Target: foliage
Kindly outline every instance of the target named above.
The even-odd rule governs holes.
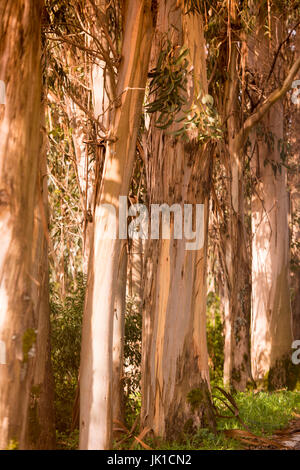
[[[126,403],[127,413],[132,415],[136,413],[136,406],[139,406],[140,398],[141,363],[141,351],[142,329],[142,318],[136,302],[134,298],[128,296],[126,305],[125,326],[124,357],[124,371],[125,379]]]
[[[300,392],[279,391],[270,393],[262,392],[256,393],[252,392],[238,393],[235,397],[239,409],[240,415],[245,424],[249,427],[250,431],[257,435],[264,435],[269,436],[279,429],[285,428],[293,417],[293,412],[300,412]],[[234,429],[244,429],[236,418],[231,418],[231,413],[227,410],[225,406],[220,405],[220,401],[215,400],[215,404],[222,415],[228,416],[228,419],[220,418],[217,421],[218,432],[215,435],[206,428],[200,428],[194,433],[190,435],[185,435],[181,442],[167,442],[159,438],[144,440],[152,449],[167,450],[236,450],[241,448],[241,444],[237,440],[227,437],[224,433],[225,430]]]
[[[187,98],[187,87],[188,76],[192,74],[187,57],[190,51],[183,46],[173,45],[168,37],[162,45],[162,49],[159,55],[156,67],[149,74],[150,79],[149,90],[149,97],[154,94],[155,98],[151,102],[146,105],[146,112],[150,114],[159,113],[155,123],[156,127],[162,130],[167,130],[173,123],[175,128],[170,134],[174,136],[180,136],[187,137],[187,132],[196,130],[198,140],[202,142],[208,139],[214,139],[219,140],[222,136],[222,131],[217,112],[213,105],[214,101],[212,96],[208,94],[203,94],[201,90],[196,98],[192,103],[188,103]]]
[[[156,126],[161,129],[166,129],[173,123],[178,113],[186,102],[184,94],[186,91],[188,61],[186,57],[188,53],[188,49],[184,47],[174,46],[169,39],[165,39],[165,43],[162,44],[162,48],[158,58],[156,68],[149,73],[151,80],[149,85],[150,91],[150,96],[155,94],[155,99],[146,106],[146,111],[151,114],[159,111],[159,116],[155,123]]]
[[[56,424],[59,431],[65,432],[70,429],[72,409],[77,385],[80,359],[81,337],[81,329],[86,283],[86,278],[82,275],[78,275],[77,283],[72,292],[62,301],[58,295],[52,289],[51,298],[52,356],[52,361],[55,383],[55,388]]]
[[[48,162],[48,191],[50,211],[49,229],[51,242],[50,247],[50,260],[51,264],[50,279],[55,285],[56,290],[60,289],[62,296],[75,279],[77,271],[82,269],[83,227],[83,211],[81,203],[81,191],[77,179],[77,170],[72,142],[72,129],[67,117],[57,104],[52,104],[49,108],[48,131],[49,139]]]
[[[139,391],[134,391],[136,392],[132,393],[127,397],[125,405],[125,422],[129,429],[132,427],[138,417],[139,417],[141,409],[141,392]]]
[[[60,432],[58,430],[56,434],[57,450],[76,450],[78,449],[79,441],[79,430],[77,429],[70,433]]]
[[[220,299],[214,292],[210,292],[207,297],[207,341],[209,360],[211,382],[215,384],[222,382],[224,361],[224,330],[220,307]]]

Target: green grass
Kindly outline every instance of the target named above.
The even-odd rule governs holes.
[[[269,436],[275,431],[286,427],[293,418],[293,412],[300,413],[300,392],[282,391],[269,393],[265,392],[256,393],[252,392],[239,393],[234,396],[236,402],[240,413],[240,417],[253,433],[260,436]],[[192,435],[185,435],[182,442],[167,442],[160,439],[152,440],[148,438],[144,441],[154,449],[165,450],[231,450],[240,449],[241,445],[238,441],[226,437],[223,431],[229,429],[244,429],[240,422],[235,418],[230,418],[233,414],[218,400],[214,400],[221,415],[228,415],[228,419],[220,418],[217,421],[217,434],[215,435],[207,429],[200,429]]]
[[[227,439],[223,432],[218,432],[216,436],[207,429],[199,429],[196,433],[191,436],[185,436],[182,442],[167,442],[157,438],[155,441],[149,439],[144,441],[155,450],[234,450],[239,448],[238,442],[233,439]],[[141,445],[136,447],[139,449],[142,449]]]
[[[274,431],[286,427],[292,418],[293,411],[300,412],[300,392],[279,391],[277,392],[261,392],[257,393],[253,392],[239,393],[234,397],[239,409],[241,418],[250,429],[254,433],[258,435],[271,435]],[[219,420],[219,429],[240,429],[241,425],[236,419],[224,420]]]
[[[293,418],[293,412],[300,413],[300,392],[283,391],[273,392],[250,392],[239,393],[234,396],[236,402],[240,413],[240,417],[254,434],[259,435],[269,436],[277,430],[287,427],[289,423]],[[215,402],[221,415],[228,415],[228,419],[220,418],[217,421],[217,434],[215,435],[207,429],[200,429],[192,435],[184,435],[181,442],[167,442],[159,438],[154,439],[146,438],[144,440],[150,447],[156,450],[231,450],[240,449],[241,445],[238,441],[226,437],[223,431],[229,429],[243,429],[243,427],[236,418],[230,418],[231,414],[219,400],[215,399]],[[62,433],[57,433],[57,449],[74,449],[78,448],[78,431],[74,431],[72,434]],[[128,406],[129,415],[127,418],[127,425],[131,425],[137,414],[133,411],[133,406]],[[139,411],[140,405],[140,400],[135,396],[131,405],[136,405]],[[129,448],[132,443],[132,438],[122,447]],[[142,449],[141,445],[137,444],[136,449]],[[214,392],[214,396],[221,396],[218,392]],[[136,429],[135,435],[140,432]]]

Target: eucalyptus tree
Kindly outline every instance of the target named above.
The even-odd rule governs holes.
[[[287,99],[285,109],[286,123],[286,134],[288,138],[289,146],[286,150],[290,150],[288,160],[287,178],[290,191],[291,205],[291,291],[292,305],[293,327],[293,335],[295,340],[300,339],[300,254],[299,250],[300,242],[299,232],[300,228],[300,204],[299,181],[300,175],[299,146],[300,124],[300,115],[299,85],[300,75],[298,71],[294,84],[298,87],[292,91],[295,99]],[[298,28],[294,41],[295,45],[294,53],[300,55],[300,33]]]
[[[255,380],[261,382],[270,389],[276,389],[288,386],[293,387],[293,365],[291,361],[292,348],[292,324],[290,290],[289,228],[288,224],[289,208],[289,197],[287,189],[287,173],[286,166],[288,146],[284,129],[284,102],[278,100],[262,119],[251,136],[252,150],[253,155],[251,161],[254,186],[251,211],[252,217],[252,334],[251,347],[253,376]],[[252,102],[260,102],[260,94],[265,94],[284,81],[286,74],[286,68],[279,52],[293,32],[293,24],[290,31],[284,30],[286,11],[280,11],[274,6],[271,12],[269,37],[265,35],[264,28],[266,19],[265,12],[259,11],[256,31],[249,41],[249,68],[252,75]],[[297,53],[295,59],[299,64],[299,57]],[[255,59],[259,54],[260,60]],[[297,18],[292,21],[297,22]]]
[[[5,84],[6,93],[5,104],[0,104],[0,172],[1,196],[0,235],[1,239],[0,260],[0,339],[6,343],[6,364],[0,366],[0,449],[17,447],[21,449],[27,447],[31,437],[27,423],[35,419],[35,400],[38,401],[39,387],[34,382],[34,377],[37,373],[34,363],[46,361],[46,354],[36,357],[37,349],[41,351],[37,341],[39,333],[39,311],[32,288],[32,283],[39,283],[40,279],[34,279],[33,263],[40,261],[32,258],[34,245],[34,212],[36,192],[36,184],[39,166],[41,115],[42,111],[41,88],[41,32],[42,2],[34,0],[20,0],[14,1],[0,2],[0,33],[1,37],[0,56],[0,78]],[[34,422],[36,433],[40,423]]]
[[[102,179],[106,145],[112,112],[116,104],[116,80],[121,57],[121,41],[123,33],[123,24],[124,2],[101,0],[90,0],[84,4],[78,0],[67,3],[63,2],[54,5],[49,1],[48,9],[51,21],[48,29],[49,55],[49,79],[51,86],[48,95],[50,104],[49,108],[51,145],[51,200],[54,214],[51,221],[53,230],[56,250],[61,259],[69,260],[70,267],[66,273],[66,281],[69,277],[76,279],[76,269],[83,269],[87,274],[91,247],[93,242],[95,206]],[[114,407],[115,417],[121,418],[122,393],[120,378],[122,378],[125,302],[126,276],[120,275],[116,297],[116,303],[114,317],[114,381]],[[67,262],[58,264],[58,269],[52,270],[55,279],[60,273],[64,279]],[[74,417],[79,415],[79,403],[76,397],[74,405]],[[59,162],[57,156],[61,151],[64,155],[64,162]],[[82,255],[82,268],[78,267],[78,258]],[[57,203],[57,198],[61,198],[61,203]],[[60,229],[56,229],[60,219]]]
[[[218,138],[217,118],[211,98],[207,93],[205,46],[202,19],[197,2],[179,2],[169,0],[159,3],[155,38],[152,49],[148,104],[146,110],[151,117],[147,126],[144,148],[148,197],[151,204],[161,205],[166,204],[183,212],[187,204],[194,206],[194,221],[203,236],[194,249],[188,250],[189,239],[175,235],[175,212],[169,236],[164,237],[162,229],[162,239],[149,239],[146,243],[144,278],[142,365],[142,423],[153,430],[155,434],[169,439],[178,437],[184,430],[192,430],[207,423],[214,429],[214,418],[211,405],[206,337],[206,279],[208,211],[213,145],[209,142]],[[202,205],[204,212],[200,216],[196,207]]]
[[[243,390],[252,379],[250,351],[251,284],[253,280],[251,276],[251,253],[250,238],[246,229],[245,210],[247,203],[245,185],[245,176],[247,169],[246,149],[249,142],[250,133],[271,110],[272,106],[283,98],[290,87],[299,67],[299,58],[297,58],[291,68],[285,72],[282,82],[276,84],[271,88],[263,89],[263,94],[255,105],[251,101],[251,76],[248,70],[247,56],[251,54],[251,48],[256,47],[255,42],[250,44],[250,39],[258,24],[258,17],[268,18],[265,4],[257,5],[252,2],[241,7],[237,2],[231,2],[228,12],[228,24],[223,29],[223,45],[217,52],[215,74],[218,67],[227,66],[227,74],[219,77],[212,87],[212,93],[216,98],[219,112],[222,116],[224,137],[219,152],[222,156],[227,182],[225,212],[222,216],[221,251],[221,259],[225,282],[226,305],[225,326],[225,357],[224,378],[234,389]],[[251,341],[260,341],[259,328],[255,328],[251,333]],[[256,303],[257,293],[252,293],[252,298]],[[216,38],[214,44],[219,42],[221,38]],[[260,56],[257,49],[256,62]]]
[[[113,313],[115,297],[115,285],[117,281],[121,242],[117,237],[112,237],[112,227],[115,221],[107,205],[114,206],[117,214],[119,207],[119,196],[127,197],[136,147],[137,134],[141,117],[142,105],[147,75],[153,26],[153,14],[151,8],[151,0],[125,2],[125,15],[122,45],[121,62],[118,70],[113,110],[106,136],[106,151],[101,186],[97,194],[95,208],[93,244],[90,255],[88,284],[86,305],[84,313],[80,381],[80,449],[106,449],[111,447],[112,427],[112,355],[113,333]]]

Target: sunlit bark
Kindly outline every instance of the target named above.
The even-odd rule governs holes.
[[[274,149],[271,150],[265,142],[259,142],[254,162],[256,173],[258,180],[252,202],[252,231],[253,235],[252,250],[252,287],[253,291],[252,302],[253,306],[252,325],[252,365],[254,378],[263,380],[269,372],[269,386],[281,388],[287,384],[287,380],[285,368],[288,365],[280,362],[290,361],[290,356],[292,340],[291,329],[291,315],[289,289],[289,246],[288,213],[289,206],[286,185],[286,171],[283,167],[274,174],[271,161],[280,164],[278,142],[283,136],[283,107],[281,103],[276,105],[264,120],[266,127],[274,136]],[[265,164],[267,158],[269,163]]]
[[[289,375],[288,371],[291,364],[291,346],[292,342],[289,273],[289,234],[288,223],[289,203],[286,182],[286,169],[283,165],[280,155],[283,149],[283,103],[279,101],[272,108],[263,118],[260,130],[256,132],[253,157],[251,161],[253,175],[255,179],[255,188],[252,199],[252,321],[251,330],[252,334],[251,345],[252,367],[255,380],[262,382],[270,388],[281,388],[289,384]],[[251,62],[252,70],[262,77],[266,77],[273,59],[272,51],[277,49],[281,36],[281,25],[278,19],[272,18],[273,36],[271,44],[264,34],[262,26],[257,34],[253,51],[260,54],[261,62]]]
[[[164,203],[171,204],[204,204],[204,244],[200,249],[193,251],[186,250],[186,239],[174,239],[173,228],[171,232],[171,239],[151,240],[147,241],[143,310],[142,394],[142,424],[150,427],[158,435],[168,438],[177,438],[181,432],[188,431],[206,423],[213,427],[210,402],[208,362],[206,338],[206,273],[209,185],[211,169],[210,153],[196,141],[195,136],[189,134],[189,141],[185,143],[156,128],[153,116],[149,134],[146,166],[147,180],[150,203],[160,204]],[[157,23],[157,32],[153,50],[153,64],[156,65],[162,39],[168,30],[170,24],[174,25],[171,37],[175,44],[181,45],[184,36],[186,45],[189,49],[189,59],[194,75],[188,86],[188,102],[192,104],[198,85],[203,94],[207,93],[206,69],[202,20],[200,15],[184,15],[174,0],[159,3]],[[174,124],[170,130],[177,129]]]
[[[120,195],[127,196],[136,146],[136,141],[140,118],[148,68],[153,23],[150,0],[138,1],[134,0],[127,4],[122,53],[122,62],[120,67],[117,88],[118,102],[110,125],[102,183],[96,203],[94,226],[94,239],[90,257],[87,298],[84,316],[80,376],[80,391],[81,395],[80,414],[80,449],[107,449],[111,447],[112,425],[112,356],[113,314],[120,248],[120,239],[112,239],[112,227],[114,220],[105,204],[112,204],[118,211]]]
[[[290,195],[291,225],[291,272],[292,312],[293,336],[295,340],[300,340],[300,254],[299,250],[300,230],[300,154],[300,103],[296,104],[290,101],[287,112],[290,117],[290,128],[289,133],[291,144],[291,156],[288,164],[292,167],[288,173],[288,180],[291,194]],[[295,43],[295,55],[300,57],[300,33],[298,29],[296,34]],[[295,79],[300,80],[299,72]]]
[[[0,4],[0,37],[0,79],[6,83],[6,103],[0,108],[0,197],[1,201],[0,222],[0,340],[6,343],[6,365],[0,365],[0,449],[10,446],[24,448],[27,440],[27,427],[33,383],[36,348],[36,316],[34,301],[32,294],[32,275],[33,221],[36,181],[38,171],[41,113],[41,80],[40,59],[41,53],[40,42],[41,2],[37,0],[9,0]]]

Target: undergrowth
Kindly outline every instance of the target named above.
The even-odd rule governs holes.
[[[285,428],[293,417],[293,412],[300,413],[300,392],[294,392],[282,390],[277,392],[244,392],[237,393],[234,397],[239,410],[239,415],[242,420],[253,433],[259,436],[271,436],[275,431]],[[219,400],[215,397],[214,402],[220,413],[228,418],[217,418],[217,434],[214,434],[205,428],[198,429],[194,434],[185,434],[180,442],[167,442],[160,438],[150,439],[144,439],[144,442],[152,448],[158,450],[236,450],[241,448],[241,444],[237,440],[227,437],[224,433],[225,430],[234,429],[244,429],[240,422],[226,409],[225,405],[220,404]],[[141,445],[137,444],[136,449],[142,449]],[[218,391],[213,391],[214,396],[218,395]],[[127,448],[125,444],[122,448]]]
[[[79,367],[80,361],[81,335],[81,328],[85,294],[86,282],[85,276],[80,275],[77,280],[76,285],[63,301],[59,297],[52,289],[51,296],[51,322],[52,362],[55,384],[55,400],[56,422],[56,428],[59,433],[67,434],[70,429],[72,416],[72,412],[78,380]]]
[[[226,436],[224,432],[230,429],[243,429],[242,421],[250,431],[258,436],[269,436],[275,431],[286,427],[293,416],[293,412],[300,413],[300,392],[295,392],[284,390],[275,392],[251,391],[236,393],[233,397],[239,411],[239,419],[231,413],[222,400],[224,396],[216,386],[222,386],[222,379],[224,358],[223,351],[224,344],[223,331],[223,325],[219,298],[212,293],[208,295],[207,312],[207,336],[213,400],[217,411],[224,418],[217,418],[217,433],[214,434],[205,428],[199,429],[191,434],[183,434],[181,442],[167,442],[157,437],[151,439],[148,435],[142,439],[145,444],[156,450],[232,450],[241,448],[241,444],[237,441]],[[57,449],[78,449],[78,429],[70,432],[72,410],[77,383],[80,355],[81,322],[84,304],[85,278],[79,278],[76,289],[61,303],[53,292],[51,298],[52,338],[52,357],[56,388]],[[141,403],[140,382],[141,340],[141,316],[132,298],[127,298],[127,309],[125,323],[125,349],[124,353],[125,369],[125,424],[128,429],[132,427],[140,413]],[[132,437],[122,444],[123,449],[130,448],[134,438]],[[137,424],[133,434],[137,436],[141,430]],[[136,441],[136,449],[142,448]],[[115,441],[115,448],[120,448]]]

